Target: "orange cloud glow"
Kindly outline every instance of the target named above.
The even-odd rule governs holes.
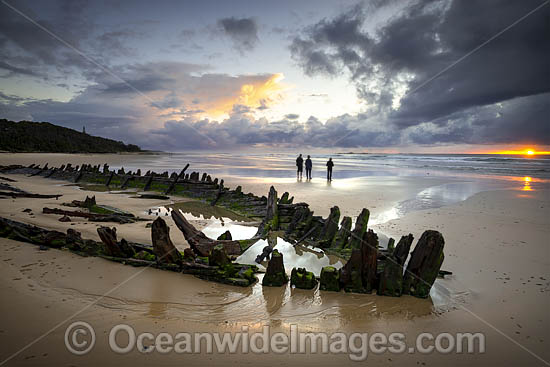
[[[204,112],[201,117],[217,118],[227,116],[233,109],[234,105],[240,105],[255,109],[261,107],[269,107],[283,99],[282,93],[287,87],[280,82],[284,79],[283,73],[277,73],[264,80],[259,80],[241,85],[239,90],[237,90],[232,94],[223,97],[209,101],[201,107]]]

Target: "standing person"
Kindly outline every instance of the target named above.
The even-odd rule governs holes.
[[[328,181],[332,181],[332,172],[334,164],[331,157],[330,157],[326,164],[327,168],[327,179]]]
[[[312,161],[310,157],[310,155],[308,155],[306,161],[305,160],[306,175],[306,179],[312,180],[311,179],[312,165]]]
[[[302,178],[303,170],[303,161],[302,154],[299,154],[299,156],[296,160],[297,172],[297,178],[300,179]]]

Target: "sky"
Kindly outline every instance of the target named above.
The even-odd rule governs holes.
[[[31,1],[1,0],[0,5],[0,119],[46,121],[92,134],[136,144],[143,148],[164,151],[255,149],[292,149],[308,147],[314,150],[382,152],[485,152],[533,147],[550,151],[550,1],[537,0],[349,1],[345,0],[215,1]]]

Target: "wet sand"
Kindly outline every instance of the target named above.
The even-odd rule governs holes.
[[[490,365],[544,365],[531,351],[546,361],[550,359],[549,343],[550,318],[547,311],[550,304],[550,251],[548,247],[550,207],[550,192],[544,188],[532,191],[506,190],[479,193],[462,202],[441,208],[412,212],[403,217],[373,227],[395,237],[411,232],[418,238],[424,229],[440,230],[446,238],[444,269],[453,271],[454,275],[447,279],[437,281],[431,301],[406,296],[395,298],[329,292],[294,290],[289,287],[265,288],[258,284],[244,289],[200,280],[192,276],[127,266],[97,258],[84,258],[65,251],[54,250],[40,251],[33,245],[0,239],[0,277],[2,324],[0,332],[0,363],[60,323],[61,325],[10,360],[6,365],[177,365],[313,365],[354,364],[347,355],[301,354],[178,355],[173,353],[144,355],[135,351],[125,355],[116,355],[108,348],[107,335],[113,326],[121,322],[131,325],[138,332],[212,332],[239,331],[242,325],[249,325],[252,331],[264,325],[287,332],[290,324],[298,325],[300,330],[335,332],[404,332],[409,346],[420,332],[484,332],[486,339],[486,354],[370,354],[366,363],[374,365],[449,365],[453,366]],[[57,216],[41,214],[41,207],[53,207],[75,199],[82,200],[87,193],[60,181],[11,174],[16,181],[13,185],[32,192],[64,194],[58,201],[50,199],[0,199],[0,216],[61,231],[74,227],[86,238],[97,239],[96,224],[78,220],[72,223],[60,223]],[[96,329],[97,341],[94,350],[81,358],[66,351],[63,339],[66,326],[76,320],[87,321]],[[108,204],[142,216],[149,207],[168,205],[171,201],[133,199],[127,194],[95,193],[98,203]],[[116,225],[119,236],[132,241],[150,243],[150,232],[143,222],[126,225]],[[168,218],[173,242],[181,248],[188,246],[172,221]],[[33,215],[21,212],[26,208],[32,209]],[[194,223],[200,227],[207,223]]]

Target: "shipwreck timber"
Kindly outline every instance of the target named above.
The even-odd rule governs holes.
[[[52,247],[66,247],[72,251],[103,257],[137,266],[152,266],[194,274],[205,279],[243,286],[253,284],[257,267],[231,263],[231,258],[239,255],[259,239],[279,236],[296,245],[302,243],[320,248],[326,252],[338,255],[348,261],[341,270],[326,266],[321,270],[320,289],[326,291],[341,291],[367,293],[374,291],[379,295],[399,297],[403,294],[423,298],[428,297],[433,284],[438,275],[444,258],[443,249],[445,242],[441,233],[430,230],[423,233],[415,247],[405,271],[405,266],[413,241],[412,233],[403,237],[394,248],[394,240],[390,239],[387,250],[379,248],[378,235],[368,227],[370,212],[365,208],[359,214],[353,228],[351,217],[340,218],[340,208],[333,206],[327,219],[314,215],[307,203],[295,203],[286,191],[280,198],[272,185],[267,197],[243,193],[240,186],[233,189],[224,186],[224,182],[205,173],[194,172],[185,173],[189,164],[179,173],[135,172],[127,172],[122,168],[114,172],[105,164],[101,170],[99,165],[84,165],[73,167],[70,163],[59,168],[33,165],[27,167],[18,165],[0,166],[0,173],[15,173],[123,189],[129,188],[197,199],[214,206],[220,206],[246,217],[261,220],[256,236],[248,240],[235,241],[226,236],[216,240],[209,238],[190,224],[179,211],[172,210],[172,218],[191,247],[180,254],[170,240],[168,228],[162,219],[158,218],[152,226],[153,246],[130,244],[123,240],[117,241],[116,230],[105,227],[97,229],[103,243],[79,239],[79,235],[45,230],[0,218],[0,236]],[[121,224],[137,220],[130,216],[68,211],[44,208],[45,213],[79,216],[98,221],[115,221]],[[274,251],[268,264],[268,275],[263,284],[273,286],[279,286],[289,281],[286,273],[282,276],[282,255]],[[292,285],[307,290],[318,283],[306,269],[294,269]],[[9,196],[20,197],[30,194],[9,190]],[[96,204],[85,203],[79,206],[90,209]],[[144,193],[142,197],[156,197],[160,194]],[[208,265],[209,259],[216,266]]]
[[[96,256],[128,265],[139,267],[145,266],[187,274],[191,274],[203,279],[238,286],[248,286],[257,281],[255,274],[259,269],[253,265],[245,265],[228,262],[222,266],[210,265],[211,258],[200,259],[180,253],[173,245],[170,239],[168,230],[162,218],[157,218],[152,228],[153,246],[128,242],[124,239],[117,240],[116,228],[101,227],[97,229],[99,235],[102,242],[82,238],[80,233],[70,228],[65,233],[53,230],[49,230],[0,217],[0,237],[38,245],[42,249],[54,248],[67,250],[82,256]]]

